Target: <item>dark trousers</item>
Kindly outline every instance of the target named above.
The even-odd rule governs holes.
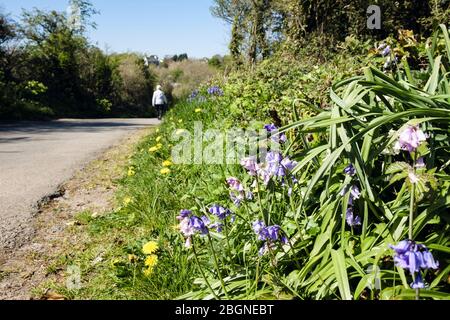
[[[166,107],[163,103],[163,105],[155,105],[156,110],[157,114],[159,120],[161,120],[163,116],[166,111]]]

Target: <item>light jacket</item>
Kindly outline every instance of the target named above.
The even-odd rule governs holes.
[[[153,95],[152,104],[154,106],[158,105],[162,105],[167,104],[167,99],[163,91],[159,90],[156,90]]]

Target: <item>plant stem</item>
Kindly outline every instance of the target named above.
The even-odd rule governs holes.
[[[258,202],[261,214],[263,218],[263,220],[268,220],[270,219],[265,219],[264,213],[262,205],[261,197],[260,192],[261,192],[259,178],[260,177],[256,176],[257,188]],[[270,224],[270,221],[264,221],[268,224]]]
[[[213,289],[212,288],[208,280],[207,279],[205,274],[199,262],[195,248],[194,239],[192,239],[192,246],[195,260],[205,281],[208,287],[214,296],[217,300],[221,300],[217,295]]]
[[[221,285],[227,299],[230,300],[228,293],[226,289],[225,284],[221,275],[219,265],[215,251],[213,246],[211,237],[209,233],[208,234],[208,241],[210,245],[214,260],[215,265],[219,279],[220,279]]]

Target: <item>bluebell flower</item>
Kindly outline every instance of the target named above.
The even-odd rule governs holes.
[[[420,272],[418,272],[415,276],[414,282],[410,284],[411,288],[414,289],[422,289],[426,288],[426,284],[424,282],[422,276]]]
[[[259,234],[261,230],[265,228],[265,223],[263,221],[259,220],[258,220],[254,222],[253,222],[252,226],[253,230],[256,234]]]
[[[264,126],[264,129],[268,132],[277,131],[278,129],[278,127],[273,124],[268,124]]]
[[[346,220],[347,224],[351,227],[353,227],[361,225],[361,221],[360,217],[356,215],[356,216],[354,215],[353,208],[348,208],[346,214]]]
[[[208,229],[204,222],[201,218],[199,218],[196,216],[192,216],[190,219],[190,223],[194,230],[204,235],[208,234]]]
[[[409,240],[405,240],[400,242],[397,246],[390,245],[390,248],[395,251],[394,260],[395,265],[404,269],[408,269],[412,275],[413,274],[420,271],[420,269],[426,270],[427,269],[438,269],[439,264],[433,257],[426,246],[422,244],[417,244],[413,241]]]
[[[209,210],[210,213],[215,215],[221,220],[225,220],[230,214],[231,216],[231,211],[218,205],[213,205]]]
[[[391,48],[389,45],[385,47],[381,54],[382,54],[383,58],[384,57],[388,56],[391,52]]]
[[[354,164],[350,164],[344,169],[344,173],[347,175],[351,176],[351,177],[355,176],[356,172],[356,170],[353,165]]]
[[[217,86],[213,86],[209,88],[208,87],[207,91],[209,95],[223,96],[221,95],[223,95],[223,91]]]
[[[184,209],[182,210],[181,211],[179,216],[177,216],[178,221],[179,220],[181,220],[191,215],[192,215],[192,211]]]

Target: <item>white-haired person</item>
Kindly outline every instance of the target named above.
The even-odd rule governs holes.
[[[158,118],[160,121],[166,110],[166,109],[168,102],[165,94],[162,90],[162,89],[161,85],[157,85],[156,90],[153,94],[152,102],[153,108],[154,106],[157,112]]]

